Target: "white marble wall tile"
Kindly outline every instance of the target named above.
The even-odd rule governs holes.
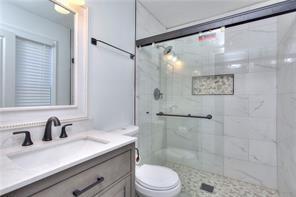
[[[232,59],[235,59],[231,61],[217,62],[215,64],[215,74],[228,74],[230,73],[235,74],[241,74],[248,73],[249,71],[249,63],[248,59],[244,59],[246,58],[244,57],[239,57],[235,58]],[[245,57],[248,58],[248,54],[246,52],[247,57]],[[220,56],[223,56],[225,59],[224,54]],[[221,61],[222,60],[217,60],[217,61]],[[232,53],[227,53],[230,54]],[[222,59],[222,57],[220,58]]]
[[[247,95],[248,93],[248,73],[244,73],[240,74],[235,74],[234,77],[235,78],[234,83],[234,94],[237,95]]]
[[[248,160],[249,158],[249,140],[245,139],[242,139],[233,137],[229,137],[225,136],[224,139],[224,156],[227,157],[244,160]]]
[[[179,127],[172,129],[168,129],[167,127],[167,144],[168,146],[186,150],[191,150],[196,151],[200,150],[202,145],[200,136],[199,136],[197,132],[191,131],[186,128],[187,127],[177,126]]]
[[[230,136],[239,138],[248,139],[249,135],[249,117],[243,117],[229,116],[225,116],[224,121],[224,135],[226,136]]]
[[[296,77],[295,79],[296,71],[296,63],[293,64],[281,64],[279,65],[279,69],[277,73],[277,77],[279,80],[277,81],[278,85],[278,93],[283,93],[281,94],[287,93],[291,93],[296,92],[296,86],[292,84],[296,84]],[[282,61],[284,61],[283,59]]]
[[[259,118],[255,117],[255,118],[250,117],[249,120],[248,129],[249,139],[260,140],[264,140],[270,142],[276,142],[276,119],[274,118]]]
[[[163,149],[159,156],[164,157],[165,157],[168,162],[174,162],[183,165],[188,166],[193,168],[202,169],[202,158],[200,152],[193,151],[191,150],[181,149],[173,147],[168,146],[164,149]]]
[[[213,118],[210,120],[202,120],[198,122],[200,122],[199,133],[202,133],[211,135],[215,135],[222,136],[224,133],[224,117],[222,116],[217,115],[213,115]],[[204,113],[205,115],[209,113]]]
[[[233,159],[225,159],[224,162],[224,175],[227,176],[244,181],[259,185],[261,185],[276,189],[277,187],[277,171],[276,167],[254,163],[246,161]]]
[[[236,137],[245,139],[264,140],[272,142],[276,142],[276,122],[274,118],[259,118],[245,117],[225,116],[224,121],[224,133],[227,137],[228,136]]]
[[[224,141],[223,136],[210,135],[204,134],[200,134],[200,137],[202,145],[202,152],[214,154],[222,156],[223,154]]]
[[[212,172],[217,174],[221,174],[222,176],[224,169],[224,160],[223,156],[209,153],[205,152],[199,152],[201,163],[202,161],[202,167],[198,169],[200,169],[204,171]],[[194,168],[196,168],[195,166]]]
[[[232,51],[236,51],[248,49],[249,43],[248,36],[249,38],[249,32],[246,24],[246,26],[239,28],[241,29],[237,29],[231,28],[232,29],[227,29],[225,35],[225,49],[227,52]]]
[[[249,113],[251,117],[271,118],[275,118],[276,112],[276,94],[266,94],[264,95],[251,95],[249,101]]]
[[[249,114],[249,97],[246,95],[242,95],[238,96],[234,95],[235,96],[225,96],[224,101],[224,114],[227,115],[243,117],[247,117]]]
[[[278,182],[279,192],[281,197],[292,197],[296,196],[296,146],[296,105],[296,80],[295,76],[296,72],[296,63],[291,59],[287,59],[295,55],[296,49],[295,51],[296,36],[295,38],[296,28],[295,24],[296,22],[296,14],[294,13],[278,16],[278,23],[279,29],[278,38],[279,52],[278,61],[277,82],[278,86],[277,95],[277,148],[278,158],[277,162],[278,166]]]
[[[250,57],[249,66],[249,71],[252,72],[276,72],[278,60],[277,59],[277,48],[273,48],[268,47],[258,50],[251,50],[249,53],[249,59]]]
[[[275,142],[271,142],[254,140],[250,140],[249,147],[249,160],[253,162],[270,165],[276,166],[277,161],[276,154],[276,144]]]
[[[247,93],[250,94],[275,94],[276,92],[276,73],[274,72],[258,72],[256,73],[251,73],[247,74]]]

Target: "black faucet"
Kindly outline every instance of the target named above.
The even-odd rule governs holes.
[[[44,135],[42,140],[45,141],[51,141],[52,139],[52,121],[54,124],[54,126],[59,126],[61,125],[60,121],[57,117],[53,116],[54,117],[50,117],[47,121],[46,123]]]

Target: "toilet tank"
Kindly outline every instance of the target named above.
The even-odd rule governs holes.
[[[131,125],[117,129],[111,131],[122,135],[124,135],[134,137],[138,139],[139,130],[139,127],[134,125]],[[137,143],[138,140],[136,142],[136,148],[137,146],[137,145],[138,141]]]

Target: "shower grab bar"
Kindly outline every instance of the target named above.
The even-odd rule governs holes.
[[[178,117],[193,118],[209,119],[212,119],[212,115],[208,114],[207,116],[197,116],[189,114],[185,115],[175,114],[168,114],[161,112],[155,114],[158,116],[165,116]]]

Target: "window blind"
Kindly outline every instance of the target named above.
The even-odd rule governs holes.
[[[52,57],[53,53],[52,46],[50,46],[25,39],[16,36],[16,74],[15,78],[16,82],[15,97],[16,106],[44,106],[52,104],[52,83],[53,63],[53,59]]]
[[[2,88],[3,84],[3,39],[0,35],[0,107],[3,107],[3,86]]]

